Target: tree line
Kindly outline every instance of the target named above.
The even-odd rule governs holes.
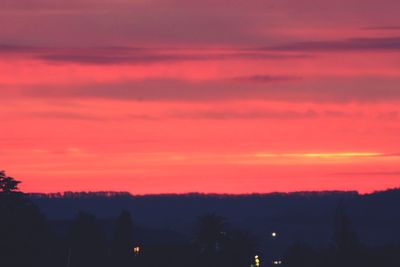
[[[287,249],[286,253],[276,258],[266,258],[258,240],[245,231],[232,228],[226,219],[215,214],[206,214],[199,217],[191,237],[183,243],[168,243],[168,239],[163,245],[150,244],[136,238],[138,230],[133,222],[131,214],[124,210],[114,221],[113,233],[111,237],[106,236],[98,219],[92,214],[83,211],[78,213],[72,224],[68,227],[66,236],[61,237],[56,234],[50,223],[42,214],[39,209],[17,186],[21,183],[6,175],[5,171],[0,171],[0,266],[15,267],[109,267],[131,267],[173,266],[192,267],[230,267],[269,266],[276,265],[294,267],[320,267],[393,266],[400,267],[399,246],[367,247],[362,245],[347,213],[345,205],[340,205],[336,212],[332,245],[328,248],[313,248],[303,244],[295,244]]]

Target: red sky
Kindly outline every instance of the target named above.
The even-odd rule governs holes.
[[[34,0],[1,0],[0,6],[0,116],[2,127],[0,134],[0,168],[23,182],[22,190],[30,192],[121,190],[139,194],[196,192],[238,193],[316,190],[357,190],[367,192],[400,186],[400,33],[399,0],[351,0],[322,1],[302,0],[202,0]]]

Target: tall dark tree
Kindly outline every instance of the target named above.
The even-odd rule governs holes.
[[[200,217],[199,218],[195,231],[195,238],[199,253],[197,262],[199,266],[207,266],[211,267],[218,266],[223,266],[224,262],[224,255],[223,251],[226,245],[228,228],[228,224],[225,218],[218,216],[214,214],[207,214]]]
[[[31,201],[21,192],[19,192],[17,186],[20,182],[15,180],[11,177],[7,176],[3,170],[0,173],[0,262],[1,266],[15,267],[34,266],[48,266],[51,262],[51,258],[50,244],[51,236],[44,217],[40,212],[36,205]]]
[[[112,258],[111,256],[113,266],[119,266],[123,267],[128,266],[132,266],[135,255],[134,250],[135,247],[139,247],[134,238],[134,230],[132,221],[130,213],[127,211],[123,211],[117,219],[116,221],[114,233],[114,238],[112,246]]]
[[[335,216],[334,229],[334,249],[334,265],[339,265],[344,267],[349,266],[353,266],[359,262],[360,251],[361,249],[359,240],[357,234],[347,213],[346,207],[342,203],[337,208]]]
[[[214,214],[207,214],[200,217],[197,225],[196,232],[196,241],[200,246],[201,252],[207,254],[207,253],[212,254],[218,253],[220,251],[223,244],[226,239],[228,228],[228,224],[225,218],[218,216]]]
[[[98,224],[94,215],[88,213],[80,212],[72,227],[69,237],[67,256],[68,257],[67,262],[68,267],[83,267],[94,266],[98,267],[105,266],[107,259],[107,252],[105,240],[101,228]]]
[[[22,182],[16,180],[13,178],[6,175],[5,171],[0,171],[0,192],[7,193],[14,192],[18,191],[18,184]]]
[[[334,233],[334,243],[335,249],[339,252],[351,252],[359,247],[359,242],[357,234],[347,213],[346,208],[342,203],[337,209],[335,214]]]

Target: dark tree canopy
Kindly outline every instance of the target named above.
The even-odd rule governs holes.
[[[226,219],[222,217],[218,216],[214,214],[207,214],[200,217],[198,223],[196,231],[196,238],[201,247],[204,252],[209,253],[217,252],[220,248],[221,244],[225,238],[228,226]]]
[[[0,171],[0,188],[1,192],[9,193],[10,192],[18,191],[18,184],[22,182],[16,180],[13,178],[6,175],[5,171]]]
[[[123,211],[117,219],[115,224],[113,244],[112,249],[112,253],[113,263],[116,267],[127,266],[133,266],[133,258],[134,256],[133,249],[136,244],[134,238],[134,232],[133,225],[130,213],[127,211]]]
[[[359,245],[359,241],[357,235],[357,234],[347,213],[346,207],[342,204],[337,207],[335,216],[334,233],[334,245],[337,251],[341,253],[353,253],[357,249]]]
[[[38,207],[28,198],[22,193],[18,191],[18,185],[20,182],[15,180],[11,177],[7,176],[4,171],[0,171],[0,260],[0,266],[17,267],[46,266],[51,265],[52,255],[51,234],[46,222],[46,218],[42,215]]]
[[[68,239],[69,263],[71,267],[84,267],[93,266],[100,267],[105,265],[105,258],[106,254],[105,239],[103,232],[94,215],[84,212],[79,212],[79,213],[71,228]]]

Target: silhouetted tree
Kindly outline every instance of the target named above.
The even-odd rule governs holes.
[[[214,214],[207,214],[200,217],[198,223],[196,230],[196,239],[197,243],[200,247],[202,253],[209,254],[207,253],[213,254],[218,253],[221,249],[222,244],[226,239],[228,228],[228,224],[225,218],[218,216]]]
[[[73,225],[69,236],[67,261],[70,267],[83,267],[94,266],[96,267],[105,266],[107,258],[107,251],[105,241],[102,230],[97,223],[94,215],[88,213],[80,212],[76,220]]]
[[[335,217],[334,232],[334,246],[337,251],[350,251],[355,249],[359,247],[359,242],[358,237],[354,228],[352,224],[345,208],[343,205],[339,205],[336,211]]]
[[[22,193],[17,191],[17,185],[21,182],[15,180],[11,177],[6,176],[5,172],[1,170],[0,175],[0,262],[1,266],[13,267],[36,266],[48,266],[52,260],[50,248],[51,237],[50,232],[44,217],[40,212],[36,205],[32,202]]]
[[[198,266],[221,266],[223,262],[222,250],[224,246],[227,239],[228,224],[225,218],[209,213],[211,214],[206,214],[200,217],[196,226],[195,232],[195,236],[196,244],[199,250],[199,257],[197,261]]]
[[[254,257],[256,254],[257,242],[248,234],[239,230],[235,230],[230,228],[227,220],[223,217],[218,216],[214,214],[207,214],[200,217],[196,229],[196,239],[200,254],[199,255],[198,266],[219,266],[242,267],[250,266],[254,261]]]
[[[122,266],[120,267],[128,266],[132,266],[133,260],[135,255],[133,248],[138,245],[134,239],[134,230],[132,221],[130,213],[127,211],[123,211],[117,219],[114,232],[114,238],[112,246],[112,266]]]
[[[0,188],[1,192],[6,193],[8,193],[13,192],[18,190],[18,184],[22,182],[16,180],[13,178],[6,175],[5,171],[0,171]]]
[[[347,213],[345,206],[341,203],[336,210],[334,228],[334,248],[334,266],[355,266],[359,260],[360,249],[360,245],[358,237],[356,232]]]

